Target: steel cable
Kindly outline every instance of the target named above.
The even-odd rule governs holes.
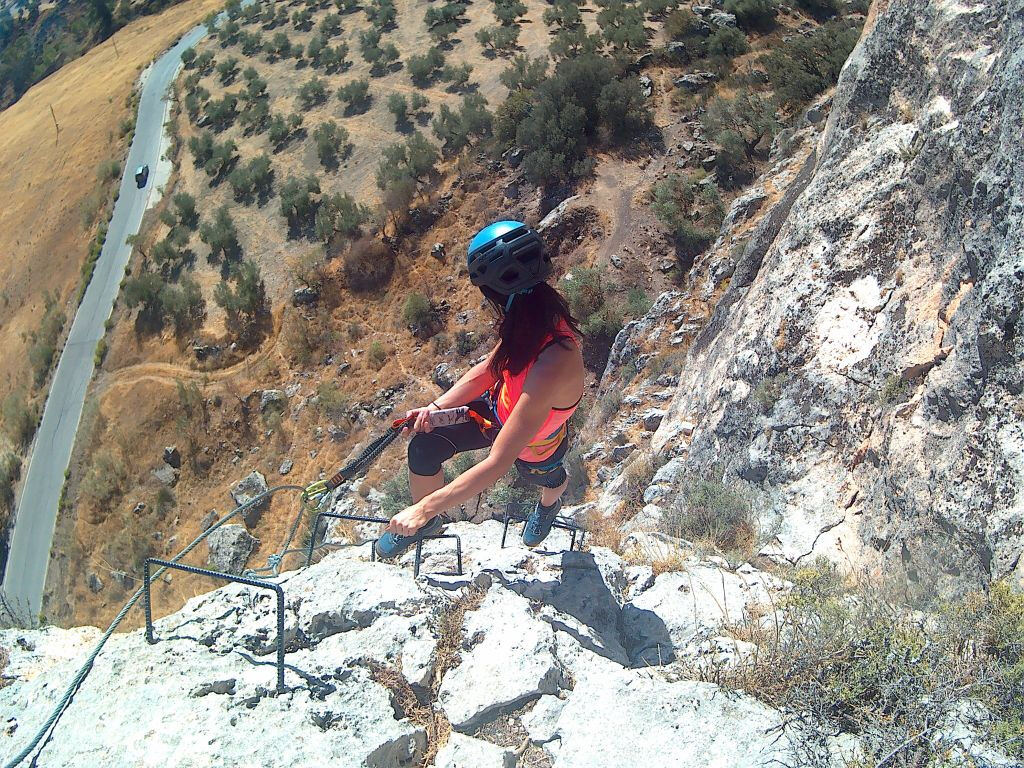
[[[145,584],[133,594],[104,633],[86,661],[75,676],[56,707],[28,745],[11,760],[5,764],[4,768],[15,768],[27,758],[44,738],[48,738],[78,691],[106,643],[131,609],[144,594]],[[304,487],[295,485],[281,485],[269,489],[231,511],[199,535],[180,552],[172,558],[170,562],[177,562],[191,551],[215,530],[237,515],[269,498],[278,492],[288,490],[304,491]],[[162,567],[151,576],[150,585],[167,571],[167,567]],[[38,753],[33,761],[38,760]]]
[[[48,742],[55,727],[77,693],[107,641],[131,609],[144,594],[144,584],[131,597],[104,633],[86,661],[75,676],[56,707],[29,744],[10,761],[3,768],[15,768],[23,762],[44,739]],[[336,487],[368,468],[401,433],[401,429],[395,426],[371,442],[356,458],[340,469],[332,479],[338,479]],[[305,493],[308,488],[290,484],[273,487],[235,508],[198,536],[169,561],[176,563],[227,521],[281,491],[293,490]],[[285,555],[298,551],[289,548],[299,527],[306,507],[305,499],[290,528],[280,552],[269,557],[266,568],[246,570],[245,574],[257,574],[269,571],[275,577],[279,575],[279,569]],[[151,577],[149,583],[153,583],[169,569],[161,567]],[[45,742],[33,759],[33,765],[43,749]]]

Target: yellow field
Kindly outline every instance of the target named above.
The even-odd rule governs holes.
[[[72,300],[92,232],[83,227],[81,211],[84,200],[97,188],[96,170],[102,161],[123,158],[124,142],[115,142],[120,122],[129,114],[125,104],[141,69],[212,10],[221,6],[220,0],[188,0],[156,16],[143,18],[122,29],[112,38],[34,86],[18,102],[0,114],[0,298],[0,348],[4,351],[0,379],[0,399],[16,387],[28,385],[27,335],[39,325],[46,291],[57,291],[63,303]],[[58,135],[50,107],[61,128]],[[68,304],[69,323],[74,307]]]

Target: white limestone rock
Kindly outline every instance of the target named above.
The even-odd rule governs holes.
[[[513,710],[545,694],[555,693],[563,684],[563,673],[554,655],[553,629],[533,617],[528,601],[506,590],[494,590],[489,592],[478,609],[466,614],[463,628],[465,637],[461,664],[446,674],[439,691],[438,701],[455,730],[466,731],[475,728],[503,712]]]
[[[553,751],[553,768],[635,768],[639,766],[671,766],[675,768],[764,768],[787,757],[785,737],[780,738],[774,731],[782,721],[779,715],[750,697],[725,693],[715,685],[690,681],[668,683],[640,670],[623,670],[616,673],[583,681],[577,685],[558,717]]]
[[[433,764],[435,768],[516,768],[516,755],[513,751],[476,738],[453,732],[445,745],[438,753]]]

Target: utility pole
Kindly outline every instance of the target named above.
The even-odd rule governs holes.
[[[119,58],[119,52],[117,48],[115,39],[112,37],[110,37],[114,50],[115,50],[116,58]]]

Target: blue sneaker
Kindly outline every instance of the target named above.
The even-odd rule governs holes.
[[[409,535],[399,535],[388,532],[382,535],[375,544],[375,549],[378,557],[385,558],[392,558],[400,554],[425,537],[438,533],[445,524],[439,514],[433,518],[413,534]]]
[[[562,506],[560,498],[551,507],[545,507],[538,501],[533,512],[529,516],[523,529],[522,540],[526,546],[533,548],[541,544],[549,534],[553,523]]]

